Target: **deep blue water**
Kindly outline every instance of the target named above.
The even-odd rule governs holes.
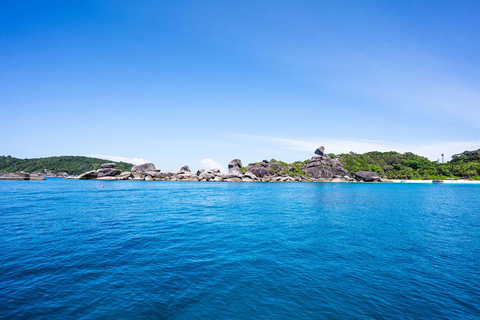
[[[88,319],[92,318],[209,319],[256,319],[367,318],[411,319],[480,318],[480,185],[343,184],[313,183],[234,183],[95,181],[49,179],[45,181],[0,181],[0,318]]]

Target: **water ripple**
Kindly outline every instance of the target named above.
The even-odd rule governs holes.
[[[471,319],[480,317],[480,270],[477,265],[480,254],[480,186],[361,184],[338,185],[314,183],[275,184],[195,183],[167,182],[149,183],[122,181],[80,181],[49,179],[38,183],[27,181],[0,181],[0,318],[17,318],[214,319],[275,319],[346,318],[441,319],[462,318]]]

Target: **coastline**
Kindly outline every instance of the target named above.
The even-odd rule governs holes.
[[[405,180],[395,179],[393,180],[389,180],[391,184],[392,183],[400,183],[419,184],[432,184],[434,180]],[[480,181],[468,180],[443,180],[443,184],[480,184]]]

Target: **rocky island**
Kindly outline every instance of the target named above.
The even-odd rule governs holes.
[[[307,160],[288,163],[274,159],[250,163],[245,167],[240,159],[235,159],[230,162],[227,172],[222,172],[218,169],[200,170],[192,172],[188,166],[183,166],[176,172],[163,172],[150,163],[135,166],[131,163],[110,161],[103,159],[80,156],[59,156],[43,158],[21,159],[8,156],[0,156],[0,175],[2,180],[36,180],[45,177],[60,177],[72,179],[125,180],[142,180],[153,181],[157,180],[176,181],[242,181],[246,182],[257,181],[312,181],[321,182],[394,181],[398,182],[444,180],[450,182],[454,180],[463,181],[480,181],[480,149],[453,155],[451,160],[446,162],[432,161],[425,157],[414,154],[410,152],[401,153],[393,151],[383,152],[373,151],[361,154],[353,152],[337,154],[326,154],[323,146],[316,149],[313,156]]]
[[[336,182],[376,182],[385,181],[377,172],[363,171],[352,173],[345,169],[340,161],[324,153],[326,149],[322,146],[314,151],[315,155],[311,159],[304,161],[297,161],[290,164],[273,159],[249,164],[244,168],[241,159],[233,159],[228,165],[228,170],[225,174],[215,168],[208,170],[201,169],[196,172],[192,172],[188,165],[183,166],[176,172],[161,172],[152,162],[133,166],[130,171],[122,171],[116,168],[116,163],[104,163],[99,170],[92,170],[70,178],[82,180],[123,180],[146,181],[198,181],[221,182]]]
[[[39,174],[35,173],[20,172],[18,173],[7,173],[0,176],[0,180],[46,180],[45,177]]]

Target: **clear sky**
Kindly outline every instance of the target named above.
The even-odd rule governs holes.
[[[58,155],[99,155],[113,159],[134,158],[153,161],[159,169],[172,171],[187,163],[194,170],[216,162],[225,167],[232,158],[240,158],[245,163],[273,158],[291,161],[308,159],[318,145],[325,145],[327,152],[411,151],[435,160],[442,156],[480,148],[480,1],[107,1],[13,1],[2,1],[0,12],[0,154],[24,158]]]

